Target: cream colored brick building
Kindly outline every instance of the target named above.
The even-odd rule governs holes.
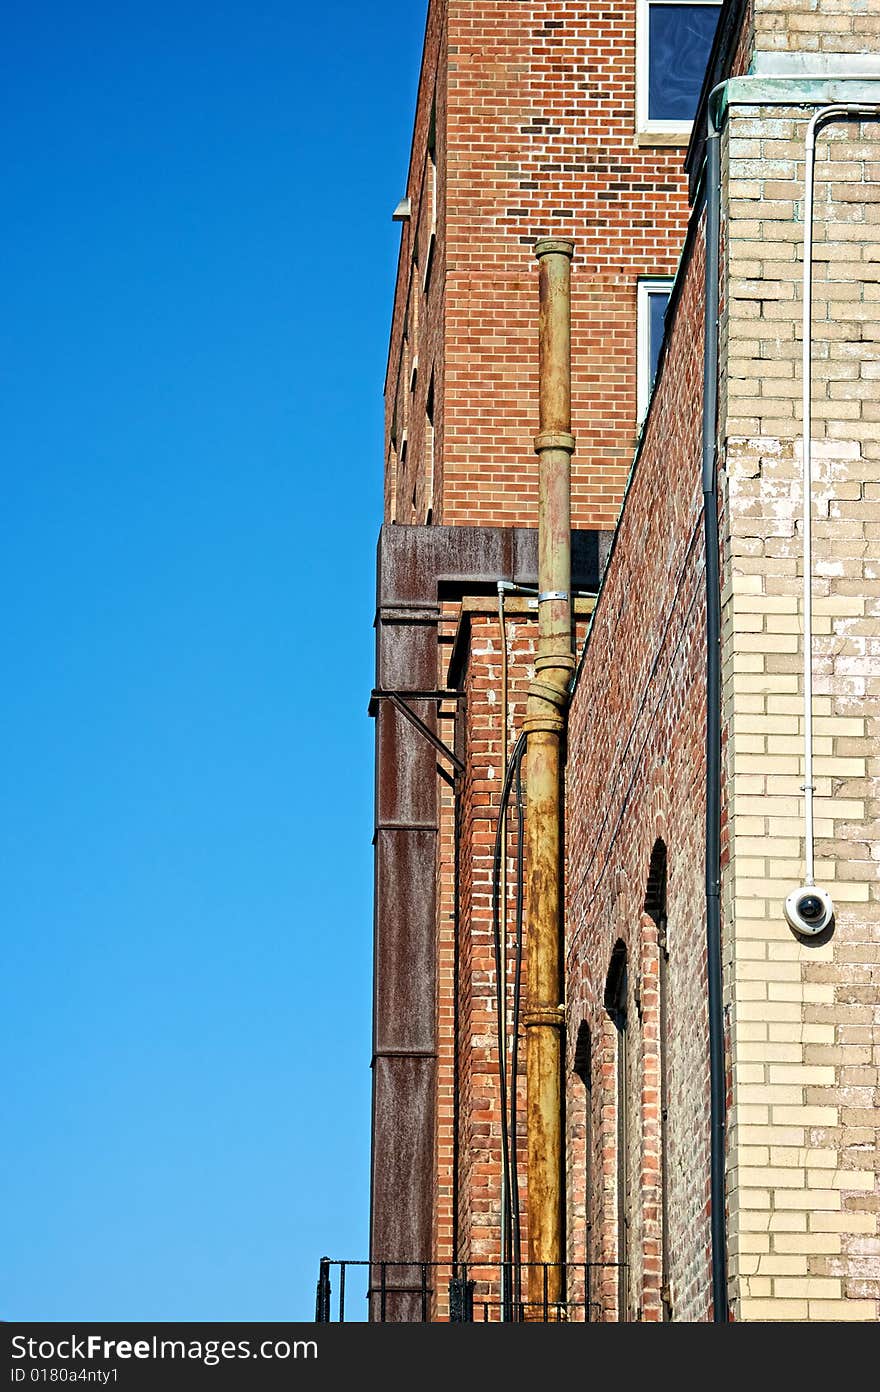
[[[840,54],[835,82],[781,79],[773,105],[751,101],[747,79],[726,121],[723,196],[725,225],[722,457],[728,531],[725,566],[723,668],[731,856],[725,880],[726,978],[732,1069],[728,1186],[731,1216],[731,1287],[738,1318],[873,1320],[878,1315],[878,978],[880,967],[880,318],[880,120],[841,113],[818,130],[816,156],[812,374],[816,879],[835,900],[835,931],[819,940],[797,938],[782,915],[782,902],[804,876],[803,749],[802,303],[806,126],[812,114],[832,101],[877,104],[880,82],[846,76],[880,51],[880,4],[824,0],[816,4],[756,3],[756,54]],[[784,101],[806,87],[810,105]]]

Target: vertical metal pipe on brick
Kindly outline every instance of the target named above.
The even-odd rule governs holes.
[[[815,112],[808,124],[805,145],[805,163],[802,319],[802,423],[803,535],[803,633],[804,777],[805,886],[811,887],[815,884],[814,839],[813,716],[812,637],[812,287],[814,196],[816,141],[818,132],[827,122],[844,118],[878,120],[878,108],[875,104],[853,103],[832,103]]]
[[[539,241],[535,249],[539,264],[539,431],[534,444],[539,457],[539,511],[538,538],[539,636],[534,678],[529,688],[525,730],[529,738],[526,816],[528,843],[528,908],[526,1009],[527,1149],[529,1259],[528,1304],[534,1312],[563,1299],[564,1210],[562,1132],[564,1032],[563,981],[563,748],[570,683],[575,665],[572,647],[570,494],[571,458],[575,443],[571,430],[570,279],[573,243],[558,238]]]
[[[719,318],[720,224],[720,136],[711,124],[707,140],[704,361],[702,437],[702,478],[705,554],[706,618],[706,759],[705,882],[710,1088],[710,1219],[714,1323],[728,1321],[725,1173],[726,1153],[726,1105],[721,924],[721,660],[720,566],[717,479],[718,329]]]

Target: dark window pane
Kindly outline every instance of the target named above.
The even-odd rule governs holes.
[[[713,4],[649,4],[649,74],[648,117],[653,120],[692,121],[694,116],[721,7]]]
[[[653,384],[656,374],[660,350],[664,335],[664,317],[669,298],[669,292],[650,292],[648,296],[649,314],[649,354],[650,374],[649,387]]]

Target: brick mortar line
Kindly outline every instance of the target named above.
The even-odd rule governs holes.
[[[689,563],[695,541],[699,533],[702,514],[701,507],[689,538],[682,567],[656,656],[644,684],[644,694],[633,718],[631,733],[616,769],[614,787],[615,791],[650,691],[653,677],[660,663],[666,639],[671,629],[675,605],[689,567]],[[672,665],[683,640],[689,633],[688,624],[689,618],[700,592],[698,587],[685,615],[675,647],[669,657],[670,668],[659,694],[654,710],[655,715],[663,701],[672,673]],[[627,805],[632,788],[652,727],[648,731],[635,759],[632,775],[620,805],[619,815],[610,839],[612,847]],[[573,881],[573,887],[580,887],[588,875],[596,859],[610,813],[612,798],[608,797],[609,809],[598,832],[592,855],[577,881]],[[594,892],[588,904],[593,903],[605,872],[611,852],[610,846],[594,886]]]

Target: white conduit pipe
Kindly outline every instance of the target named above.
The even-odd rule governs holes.
[[[808,124],[805,148],[805,190],[804,197],[802,378],[803,550],[803,609],[804,771],[805,888],[814,888],[814,824],[812,634],[812,544],[811,521],[812,473],[811,440],[812,416],[812,285],[814,197],[816,138],[819,128],[834,119],[879,118],[880,106],[836,102],[817,111]]]

